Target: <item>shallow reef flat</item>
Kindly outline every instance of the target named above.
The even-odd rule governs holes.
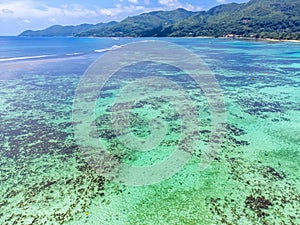
[[[7,63],[0,64],[4,75],[0,81],[0,116],[1,120],[0,153],[0,223],[5,225],[16,224],[108,224],[277,224],[300,224],[300,181],[299,161],[300,96],[299,43],[273,43],[190,38],[186,39],[165,39],[183,46],[200,55],[216,76],[225,98],[226,114],[225,134],[219,154],[214,156],[214,160],[206,170],[200,171],[199,164],[205,153],[212,129],[210,108],[204,93],[189,76],[176,68],[168,65],[146,62],[122,69],[110,79],[100,93],[95,110],[95,122],[97,130],[90,134],[103,142],[110,156],[107,160],[116,164],[123,163],[133,166],[150,166],[165,159],[179,143],[183,128],[182,119],[170,101],[158,96],[145,98],[133,105],[129,118],[130,132],[140,139],[145,139],[151,135],[149,123],[157,115],[167,123],[166,137],[153,151],[141,152],[128,149],[115,133],[112,124],[112,107],[114,100],[129,83],[136,79],[151,76],[166,77],[177,83],[190,97],[199,113],[200,126],[197,135],[197,144],[187,164],[175,175],[154,185],[135,187],[118,183],[109,176],[105,172],[115,175],[114,168],[110,168],[101,174],[87,161],[74,136],[72,109],[74,94],[81,75],[90,64],[98,55],[86,55],[48,61],[32,61],[15,66]],[[35,66],[28,69],[29,62]]]

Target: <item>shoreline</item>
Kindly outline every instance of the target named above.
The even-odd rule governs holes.
[[[264,39],[261,39],[261,40],[273,42],[289,42],[296,43],[300,43],[300,40],[287,40],[273,39],[268,38]]]
[[[264,38],[259,38],[243,37],[237,37],[233,38],[227,37],[218,37],[224,39],[239,40],[256,41],[273,42],[285,42],[296,43],[300,43],[300,40],[290,40],[280,39]]]
[[[5,37],[29,37],[43,37],[47,38],[51,37],[55,38],[59,37],[60,38],[66,37],[67,38],[195,38],[204,39],[208,38],[217,39],[239,40],[258,41],[277,42],[285,42],[296,43],[300,43],[300,40],[294,40],[280,39],[264,38],[260,38],[242,37],[223,37],[205,36],[197,36],[193,37],[189,36],[167,37],[169,36],[163,37],[116,37],[112,36],[108,37],[102,36],[104,37],[90,36],[83,37],[69,36],[0,36],[0,38]]]

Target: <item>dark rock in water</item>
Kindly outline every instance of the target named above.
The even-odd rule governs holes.
[[[226,127],[227,131],[228,130],[236,136],[240,136],[245,134],[246,133],[243,129],[239,128],[232,124],[227,124]]]
[[[269,166],[268,166],[264,172],[263,171],[263,176],[264,178],[268,178],[277,180],[281,180],[284,179],[284,175],[282,175],[279,173],[273,168]]]
[[[270,200],[269,200],[262,196],[255,197],[251,195],[247,197],[245,201],[246,206],[250,208],[251,210],[255,211],[258,217],[266,216],[267,214],[261,210],[265,210],[269,208],[269,206],[271,206],[273,205]]]

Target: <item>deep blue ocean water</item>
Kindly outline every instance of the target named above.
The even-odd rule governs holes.
[[[299,175],[300,113],[300,43],[269,42],[206,38],[62,38],[0,37],[0,192],[0,224],[229,224],[300,224],[300,179]],[[137,153],[131,151],[120,142],[112,130],[109,106],[120,94],[122,89],[140,76],[172,74],[190,96],[199,112],[200,127],[197,136],[198,142],[189,162],[175,175],[156,184],[134,187],[116,182],[100,174],[89,162],[74,137],[73,109],[74,97],[80,80],[92,63],[109,52],[117,51],[127,44],[147,40],[154,40],[170,42],[185,48],[201,57],[216,78],[224,97],[226,109],[225,134],[220,151],[208,169],[199,172],[199,163],[204,156],[211,131],[211,114],[205,98],[192,81],[172,67],[147,62],[136,65],[136,70],[125,68],[109,81],[99,96],[103,96],[96,116],[97,132],[89,134],[104,141],[111,158],[105,158],[106,162],[118,163],[122,162],[129,165],[149,165],[157,161],[163,161],[178,144],[182,121],[169,102],[159,97],[144,100],[135,105],[130,118],[133,133],[140,138],[149,136],[149,122],[153,116],[159,116],[168,122],[166,136],[155,151]]]

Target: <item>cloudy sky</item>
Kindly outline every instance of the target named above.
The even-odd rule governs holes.
[[[83,23],[96,23],[114,20],[118,21],[127,17],[154,10],[170,10],[178,8],[184,8],[193,11],[206,10],[219,4],[234,2],[245,2],[248,0],[164,0],[63,0],[65,1],[57,0],[0,0],[0,35],[16,35],[25,30],[30,29],[42,29],[55,24],[72,25]]]

